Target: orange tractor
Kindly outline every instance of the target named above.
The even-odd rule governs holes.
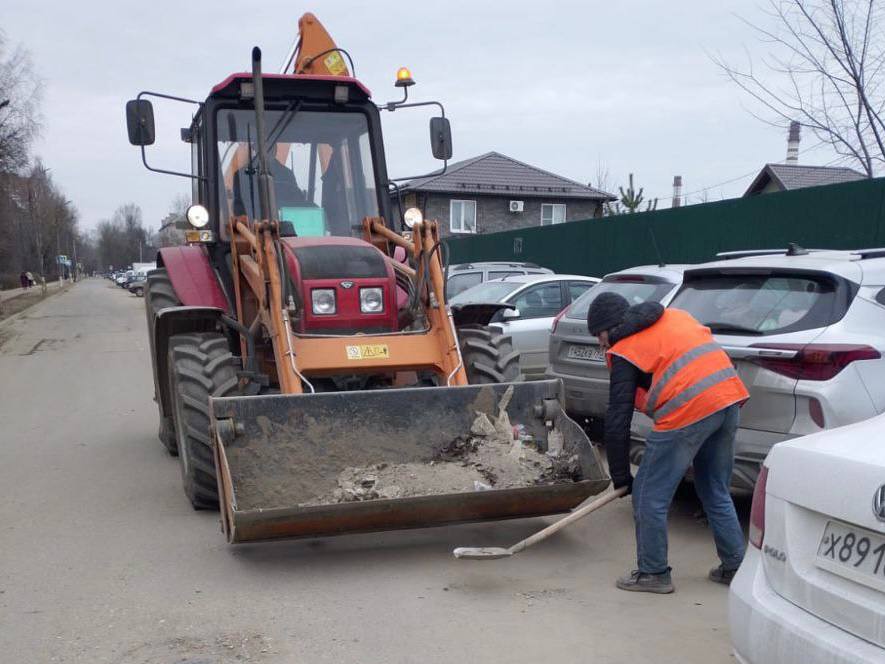
[[[260,50],[253,49],[252,72],[229,75],[201,102],[144,91],[126,105],[129,142],[140,147],[146,168],[191,178],[194,200],[187,213],[186,245],[161,249],[144,292],[162,443],[180,458],[185,493],[196,509],[221,507],[223,529],[230,542],[427,526],[466,521],[520,517],[567,511],[608,484],[597,455],[582,430],[561,412],[559,381],[518,382],[518,358],[509,339],[490,322],[503,305],[473,305],[452,309],[445,302],[445,251],[436,222],[423,220],[416,209],[394,216],[392,208],[400,205],[395,186],[387,177],[379,111],[435,104],[443,113],[430,121],[433,156],[446,162],[452,154],[450,127],[438,102],[408,102],[409,72],[400,69],[396,84],[405,91],[403,100],[376,106],[366,88],[351,75],[345,57],[313,15],[307,14],[299,22],[300,37],[280,74],[262,74]],[[553,438],[579,461],[570,481],[498,489],[349,502],[329,498],[342,469],[378,464],[431,463],[455,441],[467,438],[478,414],[497,418],[503,410],[543,451]],[[181,134],[192,149],[192,173],[177,173],[149,167],[144,150],[155,138],[152,96],[194,104],[193,122]]]

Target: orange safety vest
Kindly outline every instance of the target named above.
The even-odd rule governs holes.
[[[650,388],[647,393],[637,390],[637,407],[654,420],[654,430],[664,431],[683,428],[733,404],[742,402],[749,398],[749,393],[738,376],[728,356],[715,340],[709,328],[702,325],[686,312],[676,309],[666,309],[660,319],[647,328],[618,341],[609,349],[608,354],[621,357],[652,377]]]

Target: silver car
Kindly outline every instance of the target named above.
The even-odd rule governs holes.
[[[694,266],[684,272],[684,284],[669,305],[687,311],[710,328],[733,362],[752,397],[741,409],[741,421],[736,440],[736,464],[732,484],[740,492],[752,491],[762,462],[773,445],[787,439],[868,419],[885,410],[885,250],[847,251],[807,251],[795,247],[786,252],[741,257]],[[642,441],[652,426],[650,420],[638,412],[633,419],[633,439]]]
[[[450,305],[485,303],[499,303],[510,304],[515,308],[502,310],[491,321],[512,337],[515,349],[520,352],[520,371],[526,378],[542,378],[548,363],[548,339],[554,318],[566,307],[599,282],[599,278],[575,275],[542,274],[538,275],[519,275],[488,281],[467,290],[450,299]]]
[[[565,390],[565,410],[576,420],[603,418],[607,409],[609,389],[609,373],[597,339],[587,331],[587,314],[591,303],[601,292],[615,292],[625,297],[632,306],[646,301],[657,301],[666,305],[676,292],[682,281],[684,265],[641,266],[606,275],[600,284],[577,300],[555,321],[549,341],[549,366],[545,373],[548,378],[558,378],[563,381]]]
[[[447,300],[454,296],[486,281],[519,275],[532,274],[553,274],[552,270],[537,265],[533,263],[521,262],[489,261],[459,264],[449,266],[446,287]]]

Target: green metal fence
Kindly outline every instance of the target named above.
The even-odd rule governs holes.
[[[491,260],[531,261],[559,272],[600,276],[609,272],[633,266],[659,262],[651,236],[653,230],[664,261],[668,263],[695,263],[709,260],[719,251],[784,247],[791,241],[808,248],[864,248],[885,246],[885,178],[874,179],[690,206],[673,209],[572,222],[560,225],[531,228],[449,240],[451,263]]]

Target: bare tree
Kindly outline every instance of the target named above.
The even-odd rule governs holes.
[[[718,57],[713,58],[730,79],[753,98],[761,108],[752,112],[754,116],[770,124],[786,128],[792,119],[810,129],[819,140],[830,145],[849,162],[856,164],[870,177],[885,161],[885,86],[885,40],[882,3],[871,0],[768,0],[768,6],[763,12],[770,21],[771,27],[744,20],[756,33],[760,42],[768,47],[768,53],[760,59],[767,73],[761,75],[754,67],[753,57],[748,54],[746,66],[735,66]]]
[[[40,129],[39,105],[41,97],[42,83],[36,75],[29,52],[20,45],[10,50],[5,34],[0,30],[0,172],[14,172],[24,167],[28,163],[30,145]]]

